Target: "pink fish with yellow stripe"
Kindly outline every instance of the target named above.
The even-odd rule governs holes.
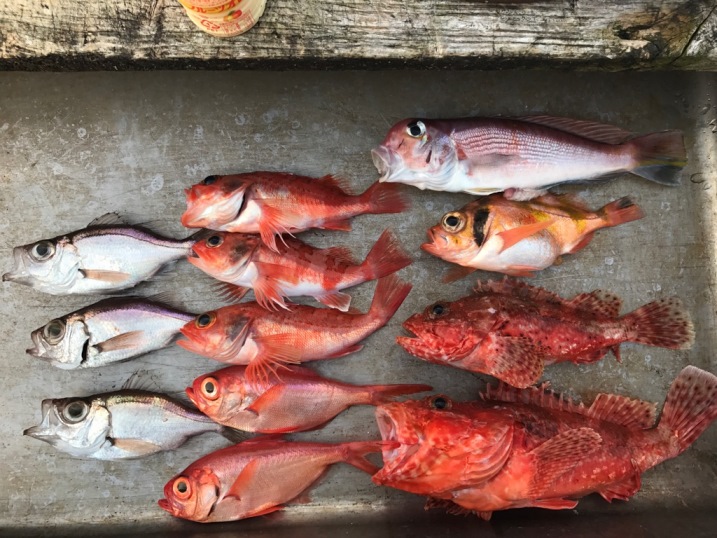
[[[446,213],[438,224],[429,229],[428,234],[430,241],[422,245],[422,249],[438,257],[461,266],[453,269],[445,279],[451,281],[477,270],[493,271],[515,276],[533,276],[534,271],[539,271],[559,262],[562,255],[575,253],[587,246],[598,229],[620,225],[642,218],[645,214],[630,198],[626,197],[614,201],[595,211],[591,211],[582,201],[571,195],[546,195],[524,202],[509,200],[499,194],[475,200],[459,210]]]

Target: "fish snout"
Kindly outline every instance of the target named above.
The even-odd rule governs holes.
[[[158,500],[158,503],[159,507],[168,512],[171,514],[174,514],[174,510],[172,505],[170,501],[164,498]]]
[[[195,394],[194,389],[191,387],[186,387],[185,391],[188,397],[192,402],[195,406],[199,407],[198,399]]]

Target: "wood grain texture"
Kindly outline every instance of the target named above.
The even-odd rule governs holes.
[[[717,0],[567,0],[541,1],[519,0],[496,2],[473,0],[269,0],[263,18],[249,33],[230,39],[214,38],[196,29],[176,0],[100,0],[79,3],[75,0],[1,0],[0,5],[0,69],[150,69],[154,68],[291,67],[348,68],[377,67],[457,67],[484,68],[556,66],[609,69],[651,68],[716,69]]]

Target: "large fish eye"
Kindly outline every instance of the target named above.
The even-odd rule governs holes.
[[[430,400],[431,407],[437,410],[446,410],[450,409],[452,405],[450,400],[442,396],[436,396]]]
[[[30,251],[31,257],[37,261],[43,261],[48,259],[54,255],[55,251],[55,247],[53,243],[49,241],[40,241],[34,245]]]
[[[411,137],[418,138],[422,137],[426,132],[426,128],[424,123],[420,121],[412,121],[406,126],[406,131]]]
[[[460,213],[453,212],[445,215],[442,220],[442,226],[447,232],[454,233],[461,231],[465,226],[465,220]]]
[[[223,243],[223,239],[221,236],[217,235],[213,235],[206,240],[206,245],[210,248],[214,248],[219,246]]]
[[[189,498],[192,494],[192,489],[190,484],[188,480],[183,477],[178,477],[174,482],[172,488],[174,494],[181,500],[185,500]]]
[[[436,303],[431,309],[431,314],[435,317],[441,316],[442,315],[447,312],[447,307],[446,307],[440,303]]]
[[[217,380],[211,377],[208,377],[203,380],[201,384],[201,391],[202,395],[211,400],[216,400],[219,395],[218,384]]]
[[[210,327],[216,320],[216,314],[209,312],[211,313],[206,313],[199,315],[196,319],[195,324],[197,328],[204,329]]]
[[[219,178],[219,176],[215,175],[211,175],[207,177],[202,181],[203,186],[204,185],[211,185],[215,183]]]
[[[83,420],[87,415],[89,411],[89,407],[86,402],[79,400],[78,400],[67,403],[62,410],[62,416],[68,423],[77,423]]]
[[[44,326],[42,334],[44,338],[47,342],[52,344],[56,343],[61,340],[64,335],[65,331],[65,324],[61,320],[57,319],[51,321]]]

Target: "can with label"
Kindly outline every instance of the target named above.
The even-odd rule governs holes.
[[[231,37],[242,34],[254,26],[263,13],[267,0],[179,0],[191,20],[202,30],[214,36],[221,37]]]

